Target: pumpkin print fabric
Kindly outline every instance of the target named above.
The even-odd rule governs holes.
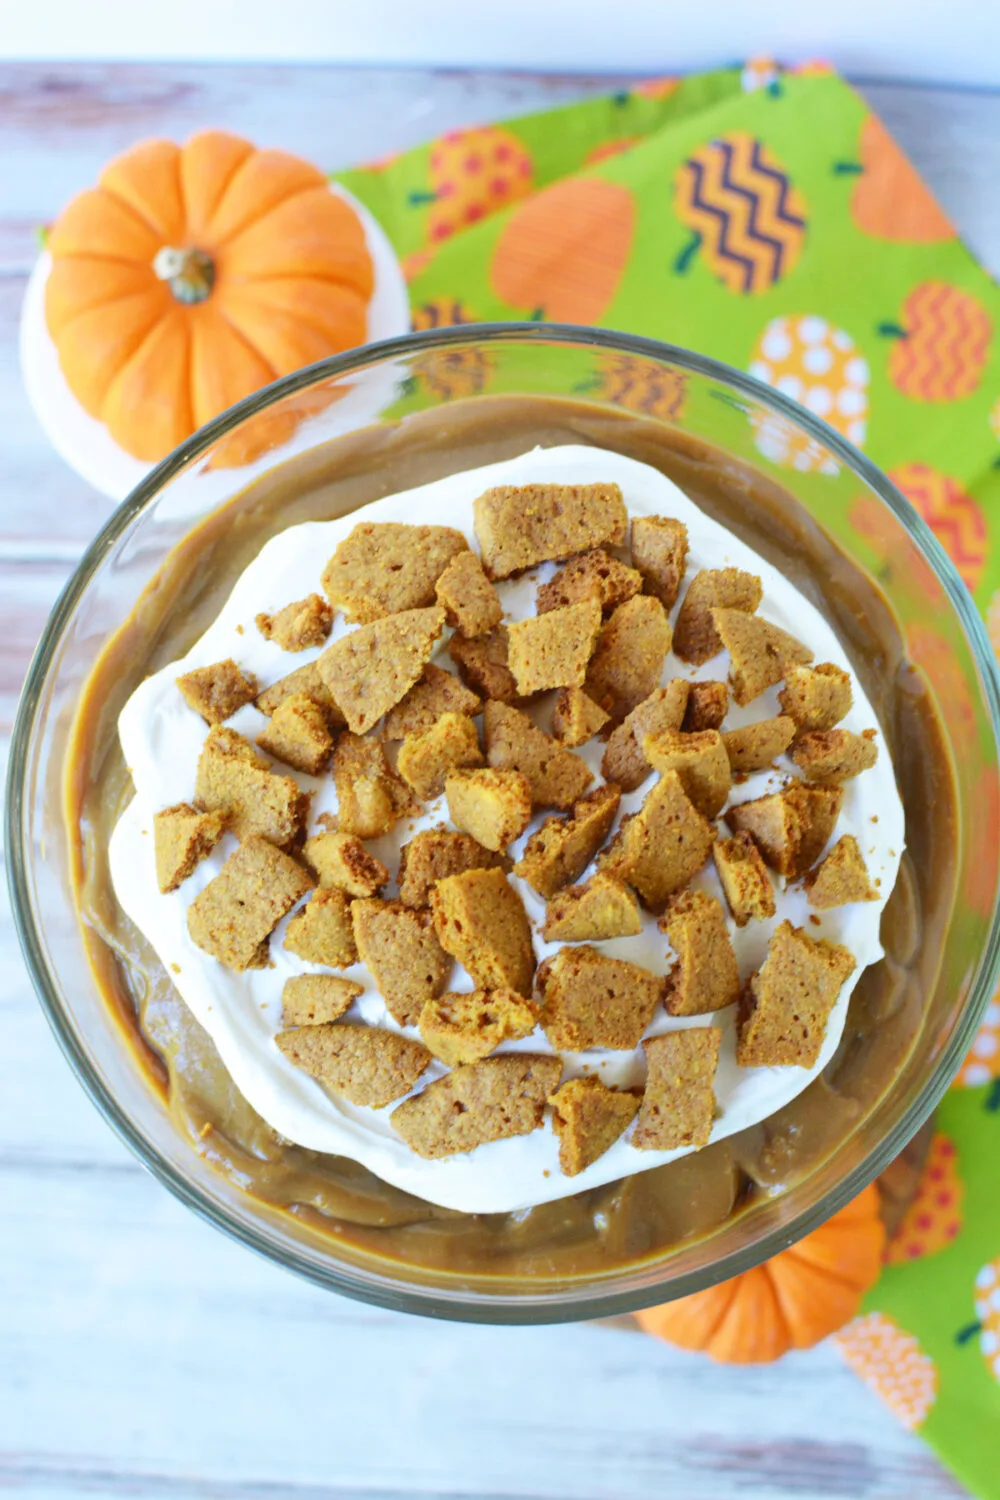
[[[339,178],[381,221],[405,266],[416,328],[517,319],[588,322],[666,340],[725,360],[796,401],[887,471],[950,555],[1000,644],[1000,290],[975,260],[907,157],[866,103],[823,62],[782,69],[766,58],[740,68],[645,82],[602,98],[449,136]],[[986,1359],[1000,1333],[995,1276],[1000,1265],[1000,996],[938,1114],[938,1131],[917,1200],[886,1250],[881,1276],[861,1305],[828,1302],[816,1312],[846,1325],[836,1338],[843,1356],[905,1425],[925,1437],[977,1495],[1000,1500],[995,1434],[1000,1430],[1000,1385]],[[787,1345],[810,1341],[780,1300],[793,1280],[774,1273],[783,1256],[735,1288],[716,1289],[718,1355],[729,1358],[775,1358]],[[684,377],[635,355],[602,359],[579,391],[683,426],[689,397]],[[744,415],[761,466],[821,500],[837,461],[824,444],[759,411]],[[419,361],[400,409],[499,387],[490,359],[454,349]],[[949,681],[950,649],[931,618],[941,587],[917,558],[909,565],[929,609],[905,623],[910,653]],[[845,516],[831,514],[830,526],[850,529],[878,574],[900,566],[869,497],[860,494]],[[1000,800],[995,780],[982,787],[983,896],[968,895],[977,909],[990,897],[988,867],[1000,835]],[[677,1305],[645,1314],[681,1343],[706,1344],[704,1309]],[[969,733],[978,732],[968,687],[956,671],[942,709]],[[737,1293],[754,1306],[755,1338],[735,1314]]]

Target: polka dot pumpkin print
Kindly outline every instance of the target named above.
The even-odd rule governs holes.
[[[438,243],[529,194],[532,186],[532,162],[524,145],[512,132],[499,127],[492,126],[446,133],[433,145],[430,157],[431,204],[426,237],[432,243]]]
[[[905,1428],[914,1432],[922,1425],[936,1400],[938,1388],[938,1372],[933,1360],[922,1350],[918,1341],[913,1335],[901,1329],[886,1314],[874,1312],[858,1317],[833,1337],[834,1341],[848,1365],[887,1405]]]
[[[770,321],[757,342],[749,368],[750,374],[804,406],[810,413],[823,419],[857,446],[864,445],[867,425],[870,368],[849,334],[818,316],[782,316]],[[804,471],[836,472],[836,463],[822,444],[795,431],[784,420],[763,414],[753,418],[757,447],[763,455],[779,465]]]
[[[994,1379],[1000,1384],[1000,1257],[980,1269],[975,1280],[975,1309],[979,1327],[979,1339],[980,1349],[988,1369]]]
[[[971,1048],[957,1075],[953,1086],[967,1088],[981,1087],[1000,1077],[1000,989],[987,1007],[982,1023]]]
[[[915,1195],[895,1233],[886,1246],[885,1261],[890,1264],[916,1260],[936,1253],[947,1247],[957,1236],[962,1226],[962,1202],[964,1190],[958,1171],[957,1153],[953,1141],[939,1131],[933,1138],[924,1170]]]

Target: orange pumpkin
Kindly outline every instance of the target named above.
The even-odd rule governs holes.
[[[634,199],[626,186],[600,178],[575,177],[558,181],[517,207],[505,225],[495,247],[490,268],[491,287],[497,296],[512,307],[550,321],[590,324],[599,322],[613,300],[630,253],[635,219]]]
[[[860,163],[837,163],[837,172],[855,172],[859,174],[851,199],[851,213],[859,229],[875,238],[912,243],[931,243],[956,238],[956,231],[914,167],[876,116],[870,114],[863,123],[860,139]]]
[[[877,1190],[872,1184],[840,1212],[796,1244],[751,1271],[706,1290],[636,1314],[642,1329],[682,1348],[703,1351],[722,1363],[763,1363],[775,1360],[790,1349],[810,1348],[849,1321],[857,1311],[862,1296],[879,1278],[885,1238]]]
[[[144,141],[106,166],[96,187],[71,200],[51,231],[47,246],[53,261],[45,301],[46,322],[70,389],[86,411],[105,424],[118,445],[137,458],[156,462],[206,421],[275,378],[364,342],[374,274],[362,224],[351,206],[331,192],[320,170],[282,151],[258,150],[249,142],[220,131],[206,131],[180,146],[165,140]]]

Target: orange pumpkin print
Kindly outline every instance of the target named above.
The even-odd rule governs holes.
[[[532,162],[524,144],[510,131],[502,127],[490,126],[450,132],[439,138],[431,148],[429,168],[431,205],[427,227],[427,241],[437,244],[529,194],[532,186]],[[424,195],[411,195],[411,202],[428,201]]]
[[[678,89],[681,79],[671,76],[645,80],[632,86],[631,92],[639,97],[652,100],[661,100],[671,96]]]
[[[886,1314],[874,1312],[855,1319],[834,1336],[834,1342],[848,1365],[886,1404],[905,1428],[913,1432],[921,1427],[936,1401],[938,1389],[938,1371],[932,1359],[922,1349],[914,1336],[898,1327]]]
[[[988,313],[970,293],[943,282],[929,281],[914,287],[903,303],[899,324],[881,324],[879,332],[894,339],[887,368],[891,382],[903,395],[917,402],[942,403],[961,399],[975,392],[988,358],[992,327]]]
[[[976,1088],[1000,1079],[1000,989],[987,1007],[983,1020],[968,1054],[954,1081],[953,1087]]]
[[[722,1363],[759,1363],[772,1361],[791,1349],[810,1348],[853,1317],[863,1296],[879,1277],[885,1236],[876,1188],[872,1184],[840,1212],[803,1239],[751,1271],[697,1293],[635,1314],[644,1330],[680,1347],[703,1351]]]
[[[973,795],[976,817],[970,833],[970,874],[965,898],[970,908],[987,919],[992,913],[997,887],[997,852],[1000,847],[1000,778],[995,768],[983,767],[977,780]],[[994,1091],[986,1107],[1000,1107],[1000,1092]],[[970,708],[963,729],[972,725],[972,715]],[[980,1031],[977,1042],[983,1037]]]
[[[969,689],[962,675],[956,670],[954,652],[949,642],[942,637],[934,626],[920,619],[909,621],[906,631],[908,655],[912,663],[923,670],[934,694],[938,700],[942,714],[952,730],[961,733],[973,730],[975,718],[973,705]]]
[[[933,243],[956,238],[955,229],[916,170],[877,116],[869,114],[862,126],[859,145],[860,163],[838,163],[834,170],[859,174],[849,203],[854,221],[862,232],[879,239],[912,243]]]
[[[737,294],[763,293],[790,273],[798,262],[805,241],[807,208],[801,193],[791,183],[783,166],[763,142],[744,132],[732,132],[700,146],[677,170],[674,187],[674,209],[679,220],[693,231],[694,237],[675,265],[682,272],[697,253],[728,290]]]
[[[854,500],[849,513],[849,520],[854,532],[872,548],[879,560],[879,577],[889,578],[899,569],[905,571],[908,587],[914,593],[921,594],[928,605],[938,605],[944,596],[944,590],[931,566],[911,543],[904,554],[900,554],[898,525],[884,506],[874,495],[866,494]]]
[[[847,333],[817,316],[781,316],[769,322],[755,345],[748,373],[803,405],[859,446],[865,443],[870,373],[867,361]],[[836,463],[823,445],[795,428],[783,418],[766,412],[752,416],[758,450],[775,464],[803,471],[836,472]]]
[[[810,59],[798,64],[790,66],[787,71],[790,76],[810,77],[833,76],[836,71],[831,63],[822,59]]]
[[[962,1225],[962,1204],[964,1189],[958,1173],[957,1153],[953,1142],[943,1132],[937,1132],[933,1137],[924,1170],[915,1195],[896,1231],[886,1246],[885,1263],[893,1264],[919,1259],[936,1253],[947,1247],[957,1237]]]
[[[987,531],[984,516],[977,502],[963,490],[958,480],[937,471],[927,464],[914,462],[889,470],[889,476],[926,522],[948,553],[967,588],[974,592],[981,580],[987,557]]]
[[[619,406],[670,422],[678,422],[682,419],[687,393],[687,377],[684,372],[665,368],[653,361],[635,356],[619,355],[603,357],[595,385],[601,396]]]
[[[544,320],[586,324],[598,323],[611,306],[631,251],[635,219],[635,204],[628,187],[597,177],[573,177],[556,182],[515,209],[504,226],[490,261],[490,282],[495,295],[512,307]]]
[[[584,165],[592,166],[626,153],[634,147],[642,142],[644,138],[640,136],[631,136],[608,141],[593,147],[584,159]]]
[[[404,278],[408,285],[427,270],[434,259],[436,249],[422,248],[402,258],[400,263]]]

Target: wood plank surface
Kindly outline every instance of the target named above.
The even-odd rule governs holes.
[[[294,1279],[207,1228],[146,1175],[106,1127],[69,1074],[32,996],[5,905],[0,926],[0,1489],[39,1500],[110,1496],[237,1500],[402,1496],[722,1500],[825,1496],[931,1500],[964,1493],[920,1442],[897,1425],[826,1347],[758,1370],[724,1370],[618,1327],[494,1329],[430,1323],[353,1304]],[[407,146],[443,129],[555,104],[611,88],[618,80],[319,68],[28,66],[0,67],[0,737],[5,745],[26,660],[74,560],[111,510],[48,447],[20,389],[16,329],[25,282],[37,250],[37,229],[116,152],[145,134],[182,135],[204,124],[226,126],[336,167]],[[995,271],[1000,267],[1000,198],[994,187],[1000,140],[1000,97],[956,91],[873,86],[864,90],[928,177],[972,245]]]

